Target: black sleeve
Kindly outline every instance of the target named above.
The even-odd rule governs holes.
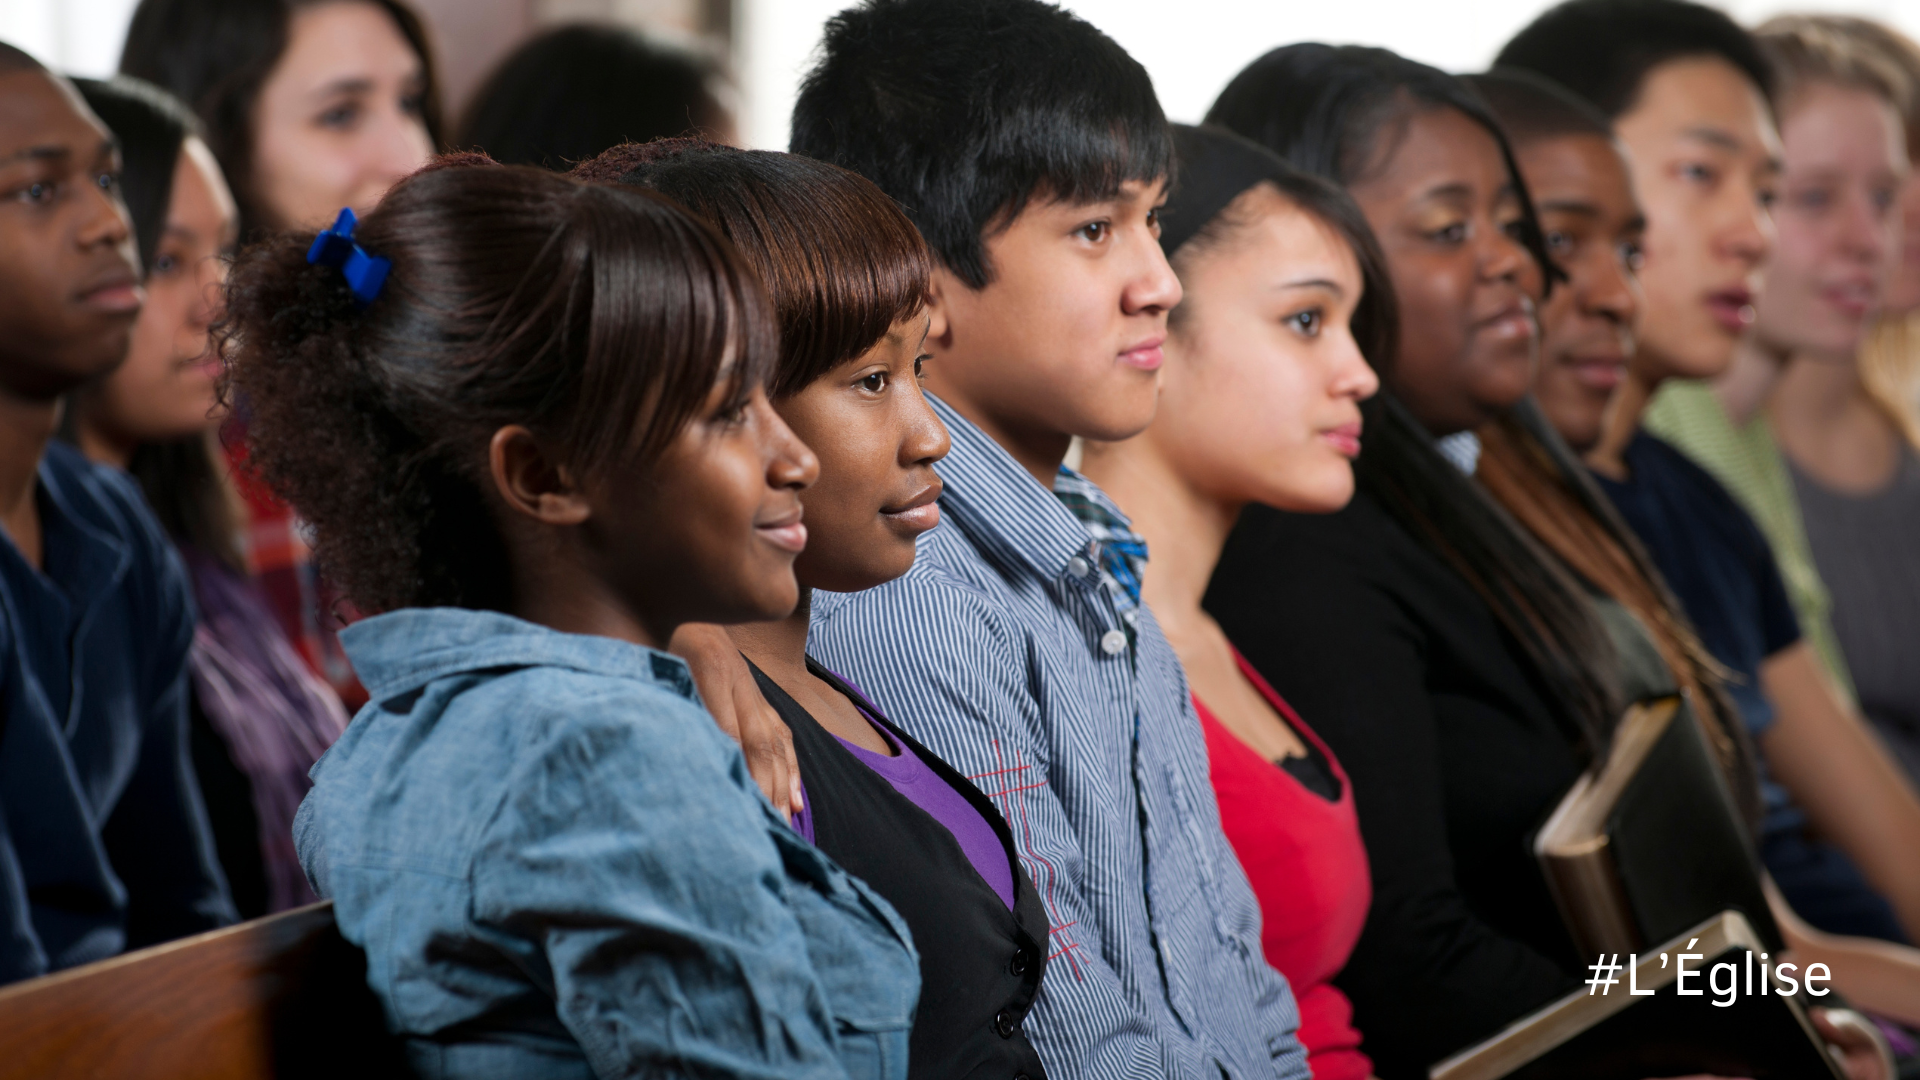
[[[1434,701],[1427,687],[1430,635],[1395,587],[1383,530],[1398,528],[1376,509],[1359,506],[1318,520],[1255,507],[1241,520],[1209,590],[1207,605],[1233,642],[1336,752],[1351,780],[1372,877],[1373,899],[1363,934],[1337,983],[1354,1002],[1356,1025],[1381,1077],[1426,1076],[1426,1067],[1567,991],[1575,982],[1551,959],[1487,926],[1470,908],[1456,885],[1447,829]]]
[[[1763,650],[1766,657],[1770,657],[1801,640],[1803,635],[1776,557],[1764,535],[1741,507],[1733,508],[1747,518],[1745,523],[1752,537],[1752,564],[1756,578]]]

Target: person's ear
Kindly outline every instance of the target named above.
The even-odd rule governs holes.
[[[937,354],[950,350],[953,340],[951,314],[953,298],[967,290],[964,283],[943,266],[934,268],[928,293],[926,312],[930,320],[924,347],[927,352]]]
[[[572,470],[553,458],[531,431],[521,425],[508,425],[497,430],[490,441],[489,452],[490,472],[497,492],[510,509],[545,524],[575,526],[584,523],[591,515],[591,507]]]

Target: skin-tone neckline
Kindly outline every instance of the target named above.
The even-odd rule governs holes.
[[[1802,358],[1789,363],[1780,375],[1767,407],[1781,451],[1800,469],[1829,490],[1866,497],[1885,489],[1894,479],[1900,465],[1902,433],[1867,392],[1856,364]]]
[[[809,629],[811,590],[803,587],[794,613],[783,619],[767,622],[733,625],[726,629],[737,647],[831,734],[873,753],[896,757],[895,747],[866,719],[852,701],[808,669],[806,649]]]
[[[1662,379],[1652,379],[1645,371],[1630,365],[1603,416],[1601,437],[1584,457],[1585,463],[1597,473],[1615,481],[1624,481],[1629,477],[1624,458],[1624,451],[1639,431],[1641,419]]]
[[[38,465],[59,424],[60,401],[27,400],[0,390],[0,525],[28,563],[37,569],[43,568],[44,540],[36,495]]]
[[[126,470],[138,445],[112,438],[95,424],[81,423],[75,433],[75,440],[80,451],[88,460]]]

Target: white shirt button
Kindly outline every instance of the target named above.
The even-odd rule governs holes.
[[[1085,578],[1092,567],[1086,558],[1076,556],[1071,559],[1067,565],[1068,573],[1077,578]]]
[[[1122,630],[1114,629],[1106,632],[1100,639],[1100,648],[1108,655],[1116,655],[1124,651],[1128,644],[1126,635]]]

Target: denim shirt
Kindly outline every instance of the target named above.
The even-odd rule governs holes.
[[[419,1073],[435,1077],[726,1075],[734,1077],[903,1078],[919,987],[917,957],[905,925],[883,900],[800,839],[757,792],[739,752],[702,709],[686,667],[675,657],[612,639],[564,634],[493,612],[410,608],[353,625],[341,638],[372,699],[311,773],[315,782],[294,823],[300,857],[318,892],[333,899],[341,934],[368,953],[368,980]]]

